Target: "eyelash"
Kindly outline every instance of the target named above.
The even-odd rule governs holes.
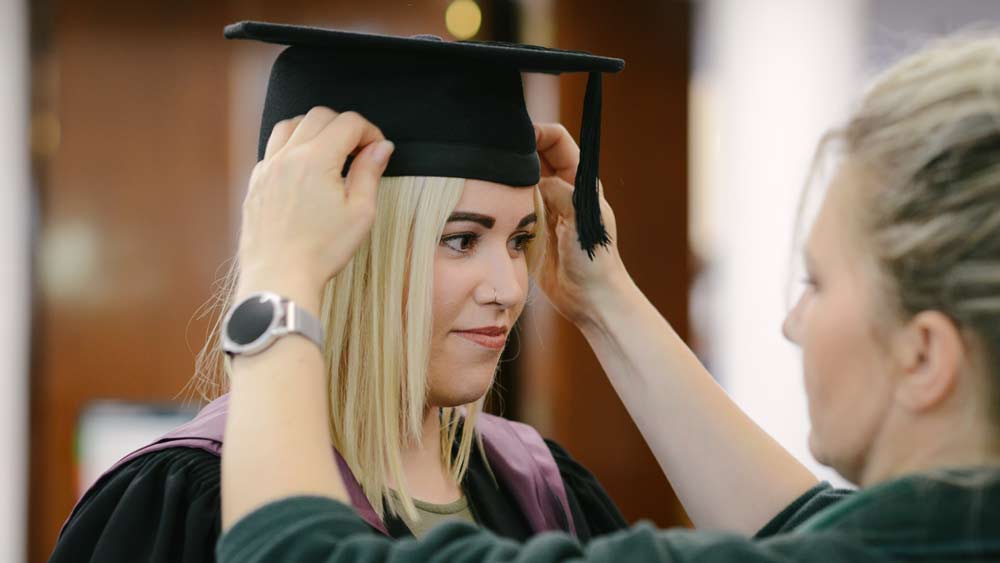
[[[440,243],[452,250],[463,255],[470,253],[478,243],[480,235],[473,233],[459,233],[442,237]],[[511,239],[518,243],[514,250],[520,254],[525,252],[526,248],[537,235],[530,233],[525,233]],[[457,248],[448,243],[453,241],[463,241],[469,246],[465,248]]]

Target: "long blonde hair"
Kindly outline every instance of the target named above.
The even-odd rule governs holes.
[[[426,403],[426,390],[432,329],[433,279],[434,257],[444,226],[462,195],[465,179],[426,177],[393,177],[380,180],[376,216],[369,239],[363,243],[347,266],[327,284],[323,295],[321,316],[326,332],[325,354],[331,410],[330,428],[333,445],[347,461],[375,511],[383,518],[386,504],[394,515],[403,510],[412,520],[418,517],[401,467],[401,447],[420,441]],[[228,390],[229,369],[220,345],[221,317],[232,301],[239,270],[234,263],[206,308],[216,316],[209,337],[197,360],[192,388],[205,400],[213,399]],[[441,409],[442,460],[455,481],[460,483],[469,465],[476,419],[482,409],[484,397],[467,406]],[[544,209],[538,189],[534,187],[537,222],[534,230],[537,238],[545,236]],[[540,263],[545,241],[536,239],[527,250],[528,265],[533,269]],[[452,444],[458,444],[457,455],[452,455]],[[395,494],[390,494],[389,483],[395,483]]]

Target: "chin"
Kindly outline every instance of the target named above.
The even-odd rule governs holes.
[[[476,402],[488,392],[493,383],[495,368],[481,374],[479,370],[467,370],[458,374],[458,369],[445,376],[446,380],[439,385],[433,385],[429,392],[429,403],[438,407],[455,407]]]
[[[459,396],[447,397],[441,399],[433,402],[434,406],[440,408],[455,408],[473,404],[483,396],[481,395],[477,396],[473,396],[463,397]]]
[[[832,466],[829,454],[829,449],[823,445],[823,442],[816,433],[816,428],[814,427],[809,430],[809,453],[819,462],[828,467]]]
[[[808,435],[808,447],[811,455],[821,464],[828,467],[833,466],[825,448],[822,446],[821,441],[818,437],[814,427],[813,426]]]
[[[434,393],[432,399],[432,403],[439,407],[456,407],[473,403],[479,400],[488,392],[490,385],[486,385],[472,389],[468,388],[464,389],[453,389],[447,390],[443,393]]]
[[[814,430],[809,433],[808,442],[810,453],[820,464],[833,470],[847,481],[857,484],[859,475],[856,464],[848,463],[849,459],[842,456],[832,455],[833,453],[829,447],[825,447],[817,437]]]

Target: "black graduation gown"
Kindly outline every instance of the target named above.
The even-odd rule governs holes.
[[[205,451],[187,448],[174,448],[144,455],[120,467],[101,484],[88,492],[72,515],[56,544],[49,563],[90,562],[113,563],[206,563],[215,561],[215,545],[221,531],[220,458]],[[622,515],[595,477],[553,441],[545,440],[561,473],[578,535],[582,541],[628,527]],[[527,521],[502,483],[496,484],[478,452],[474,450],[466,477],[462,485],[478,523],[499,535],[522,541],[530,537],[531,531]],[[405,537],[411,534],[401,520],[389,517],[387,527],[394,537]]]

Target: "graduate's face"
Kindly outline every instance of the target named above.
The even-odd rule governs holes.
[[[833,180],[806,243],[807,286],[802,296],[787,318],[783,327],[786,337],[801,347],[805,387],[807,395],[811,427],[809,442],[812,453],[822,463],[831,466],[848,479],[857,482],[873,447],[879,443],[892,400],[891,363],[879,327],[881,306],[874,260],[864,252],[866,248],[858,221],[864,177],[862,171],[846,162]]]
[[[536,221],[535,189],[518,188],[477,180],[467,180],[459,202],[445,226],[435,255],[433,301],[433,329],[428,391],[428,405],[439,407],[456,406],[476,401],[486,393],[492,383],[498,361],[510,331],[523,310],[528,290],[528,268],[525,251],[533,236]]]

